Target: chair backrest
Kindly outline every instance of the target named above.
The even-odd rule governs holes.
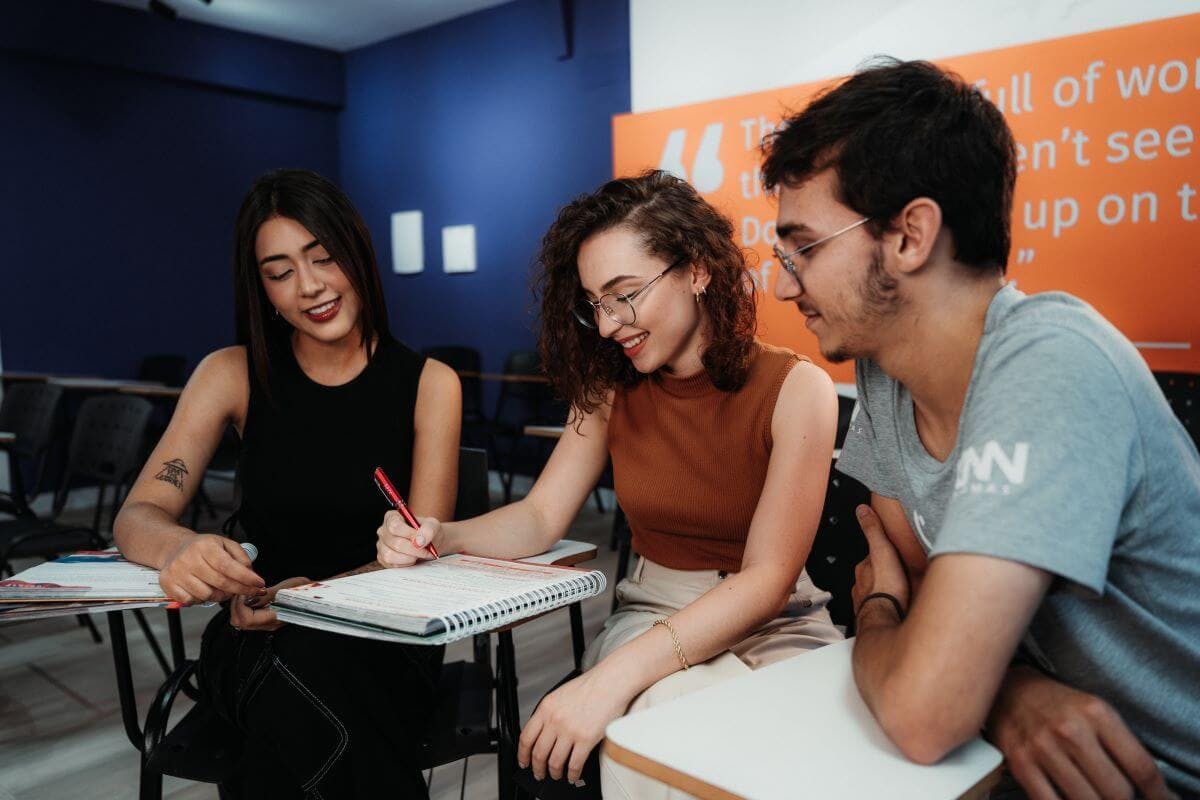
[[[458,484],[455,513],[455,520],[472,518],[483,514],[490,510],[490,500],[488,480],[488,468],[487,451],[476,448],[464,447],[459,450]]]
[[[424,348],[422,354],[448,365],[457,372],[482,372],[482,358],[478,350],[470,347],[458,345],[446,345]],[[463,419],[476,419],[483,416],[482,382],[479,377],[467,376],[460,376],[463,393]]]
[[[18,383],[5,388],[3,401],[0,405],[0,430],[11,432],[17,436],[11,450],[15,455],[35,459],[40,457],[51,444],[63,392],[63,386],[49,383]]]
[[[852,632],[854,617],[850,593],[855,577],[855,567],[868,553],[866,541],[857,522],[855,508],[860,504],[870,502],[870,492],[863,484],[836,471],[831,471],[825,504],[816,536],[806,566],[809,576],[817,586],[833,594],[828,609],[835,624],[846,626],[848,634]]]
[[[1155,377],[1172,409],[1196,444],[1200,448],[1200,374],[1179,372],[1155,372]]]
[[[850,422],[856,402],[854,399],[845,397],[839,394],[838,399],[838,418],[836,430],[834,447],[838,449],[842,447],[849,429]]]
[[[565,405],[557,401],[551,386],[544,382],[505,382],[501,384],[495,417],[498,422],[514,424],[518,426],[529,424],[562,424],[565,420]],[[513,351],[506,359],[503,371],[505,375],[524,376],[543,376],[539,355],[534,351]]]
[[[68,452],[67,465],[68,477],[94,480],[104,485],[120,483],[139,466],[144,435],[153,409],[152,404],[144,398],[130,395],[102,395],[86,399],[81,405],[72,434]]]
[[[457,371],[464,371],[481,372],[482,359],[478,350],[467,346],[457,345],[445,345],[425,348],[421,353],[427,357],[433,358],[446,364]]]
[[[170,387],[182,387],[186,380],[186,356],[171,354],[157,354],[144,357],[140,364],[137,375],[138,380],[159,382]]]

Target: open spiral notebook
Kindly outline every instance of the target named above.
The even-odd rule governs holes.
[[[462,555],[453,555],[401,569],[381,569],[278,591],[273,606],[280,621],[361,637],[406,643],[441,644],[486,632],[604,592],[607,579],[600,571]]]

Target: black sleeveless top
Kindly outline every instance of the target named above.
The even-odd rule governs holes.
[[[250,364],[250,397],[239,468],[243,490],[238,518],[247,539],[260,549],[254,568],[270,585],[298,575],[319,581],[375,560],[377,529],[390,506],[373,482],[373,470],[380,465],[407,499],[411,479],[415,404],[425,358],[392,338],[381,338],[365,369],[341,386],[325,386],[310,380],[297,363],[289,339],[283,338],[270,346],[270,400],[265,396]]]

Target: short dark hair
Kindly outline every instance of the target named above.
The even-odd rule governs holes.
[[[534,280],[535,293],[541,299],[541,332],[538,345],[542,364],[557,392],[576,412],[591,413],[601,404],[607,391],[615,386],[630,387],[644,379],[616,343],[577,323],[573,310],[584,296],[577,267],[580,246],[592,235],[623,226],[638,234],[646,251],[669,263],[680,262],[707,265],[710,279],[703,299],[712,325],[701,362],[714,386],[723,391],[736,391],[744,385],[748,377],[756,326],[756,296],[749,286],[744,253],[734,241],[735,226],[685,181],[664,171],[649,170],[639,175],[611,180],[591,194],[581,196],[562,208],[544,238],[538,260],[541,267]]]
[[[374,340],[390,338],[388,316],[374,250],[367,226],[345,193],[333,183],[315,172],[297,169],[279,169],[264,174],[251,186],[239,210],[235,224],[234,279],[237,342],[246,346],[253,376],[270,398],[269,345],[290,335],[291,327],[273,319],[273,312],[263,286],[255,249],[257,233],[263,223],[276,216],[289,218],[304,226],[329,253],[358,295],[361,309],[358,325],[364,347],[369,349]]]
[[[940,205],[944,223],[953,236],[955,260],[983,271],[1005,270],[1009,256],[1012,197],[1016,174],[1016,154],[1013,136],[1002,114],[982,93],[958,76],[925,61],[877,60],[843,82],[819,94],[804,110],[786,120],[785,127],[764,140],[763,184],[770,192],[780,185],[795,186],[828,167],[834,167],[839,183],[840,200],[859,214],[873,218],[868,227],[877,239],[906,204],[917,197],[929,197]]]

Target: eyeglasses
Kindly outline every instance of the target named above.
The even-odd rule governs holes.
[[[647,290],[668,272],[684,263],[687,259],[681,258],[670,265],[655,277],[634,292],[628,294],[614,293],[605,293],[595,302],[582,297],[573,308],[574,314],[579,323],[592,330],[598,327],[597,311],[601,311],[609,318],[622,325],[633,325],[636,321],[636,312],[632,301]]]
[[[810,251],[819,245],[860,226],[871,220],[868,216],[814,242],[802,246],[787,254],[782,251],[778,243],[773,246],[774,253],[784,268],[799,282],[800,281],[793,259]]]

